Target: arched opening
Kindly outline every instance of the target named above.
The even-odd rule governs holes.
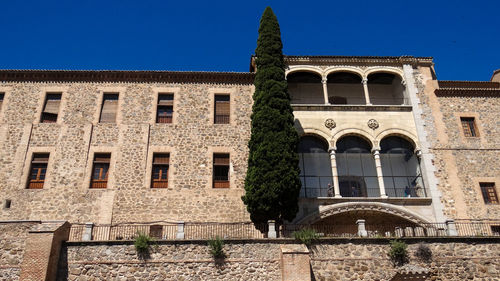
[[[305,136],[300,139],[298,148],[300,171],[300,177],[302,182],[302,186],[300,196],[303,197],[310,198],[332,196],[331,194],[333,187],[331,163],[328,151],[328,144],[319,138],[312,136]]]
[[[322,85],[321,80],[321,75],[310,72],[294,72],[287,75],[287,79],[288,85],[288,90],[291,97],[291,104],[324,104],[324,98]]]
[[[400,105],[407,104],[404,94],[405,89],[402,83],[402,79],[400,77],[390,73],[380,72],[376,72],[378,73],[373,73],[368,76],[368,87],[370,98],[370,102],[375,105]]]
[[[329,104],[366,104],[363,87],[361,81],[362,81],[360,76],[356,74],[348,72],[335,72],[327,75],[328,94]]]
[[[389,197],[425,197],[425,187],[422,179],[422,175],[418,158],[414,152],[414,147],[409,141],[397,136],[390,136],[383,139],[380,143],[381,148],[380,155],[385,188],[386,192]]]
[[[380,195],[375,164],[374,159],[371,153],[371,146],[369,142],[357,136],[347,136],[340,139],[337,143],[337,148],[336,155],[339,186],[342,197],[379,197]]]

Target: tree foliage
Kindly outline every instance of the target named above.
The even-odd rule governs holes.
[[[259,33],[256,51],[256,69],[254,101],[251,118],[251,137],[249,143],[249,150],[248,169],[245,181],[246,194],[242,198],[251,216],[251,220],[255,223],[264,223],[270,220],[275,220],[279,223],[285,220],[293,220],[298,210],[298,198],[301,186],[299,175],[297,147],[298,143],[298,134],[294,127],[294,118],[285,78],[284,63],[280,30],[277,19],[270,7],[266,7],[260,22]]]

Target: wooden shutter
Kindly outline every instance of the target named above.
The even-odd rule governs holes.
[[[214,158],[213,161],[214,165],[229,165],[230,160],[229,155],[230,154],[214,154]]]
[[[215,95],[215,107],[214,112],[215,118],[214,123],[219,124],[229,124],[230,110],[230,96],[228,95]]]
[[[107,184],[111,154],[109,153],[95,153],[94,156],[91,179],[91,183],[90,188],[107,188]],[[96,178],[95,175],[99,175]]]
[[[31,164],[29,177],[27,189],[42,189],[44,184],[45,178],[49,157],[49,153],[33,153],[32,160]]]
[[[216,188],[229,188],[229,169],[230,159],[229,154],[220,154],[218,153],[213,155],[213,187]]]
[[[47,94],[47,96],[45,106],[43,111],[44,113],[55,114],[57,115],[59,111],[60,104],[61,98],[61,94]]]
[[[485,203],[490,204],[499,204],[498,199],[496,191],[495,184],[493,183],[480,183],[480,185],[483,196]]]
[[[467,137],[477,137],[478,135],[475,125],[475,118],[473,117],[460,117],[464,134]]]
[[[101,123],[115,123],[116,119],[116,115],[118,108],[118,98],[119,98],[118,94],[104,94],[100,120]]]
[[[158,105],[172,106],[173,104],[174,95],[172,94],[159,94],[158,101]]]
[[[153,164],[161,164],[166,165],[164,164],[169,164],[169,154],[167,153],[155,153],[153,157]]]

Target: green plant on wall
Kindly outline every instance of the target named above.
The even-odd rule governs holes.
[[[218,236],[217,236],[213,239],[208,240],[208,244],[210,252],[211,255],[216,259],[220,259],[225,258],[226,255],[225,254],[223,249],[224,245],[224,241]]]
[[[298,231],[293,232],[293,234],[294,238],[307,246],[311,245],[313,242],[319,238],[319,234],[313,229],[307,228],[305,228]]]
[[[405,242],[397,240],[393,240],[391,241],[390,242],[390,247],[389,256],[392,261],[395,265],[399,266],[403,265],[408,262],[408,258],[407,245]]]
[[[151,246],[154,242],[154,240],[146,234],[139,232],[138,232],[136,238],[135,236],[134,245],[137,253],[139,257],[144,259],[148,257],[149,257],[149,251]]]

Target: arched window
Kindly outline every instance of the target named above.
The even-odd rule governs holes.
[[[375,105],[400,105],[407,104],[404,93],[405,89],[401,82],[402,81],[400,77],[390,73],[378,72],[368,75],[368,86],[370,98],[371,103]]]
[[[336,154],[340,193],[344,197],[377,197],[380,195],[374,159],[371,153],[371,145],[363,139],[355,136],[347,136],[340,139],[337,143],[337,149]]]
[[[425,197],[425,190],[421,174],[421,171],[418,158],[415,154],[413,145],[405,139],[394,136],[390,136],[382,140],[380,144],[381,148],[380,158],[381,158],[382,171],[384,178],[384,184],[386,192],[389,197]]]
[[[299,157],[299,163],[301,172],[300,175],[302,183],[301,196],[304,197],[321,197],[332,196],[333,185],[331,163],[328,151],[328,145],[322,140],[312,136],[305,136],[300,139],[300,142],[298,147]]]
[[[322,79],[320,75],[315,73],[309,72],[295,72],[288,74],[287,79],[288,85],[288,89],[291,99],[291,104],[324,104],[323,87],[321,81]]]

